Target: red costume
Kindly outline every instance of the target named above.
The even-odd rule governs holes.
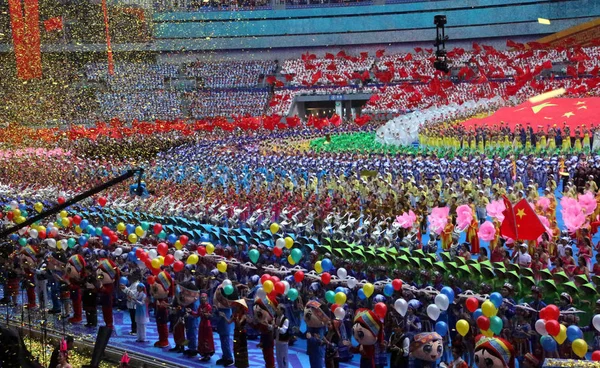
[[[210,304],[206,303],[202,303],[199,308],[198,313],[200,315],[201,319],[198,332],[198,347],[197,347],[199,355],[204,356],[208,356],[213,355],[215,351],[213,333],[210,318],[212,314],[212,308]]]
[[[67,275],[69,283],[70,296],[72,303],[74,316],[69,319],[69,323],[80,323],[82,320],[82,295],[80,283],[84,276],[86,263],[81,255],[74,255],[69,258],[67,269]]]

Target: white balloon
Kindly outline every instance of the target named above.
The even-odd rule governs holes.
[[[439,317],[441,312],[439,307],[438,306],[434,304],[430,304],[427,308],[427,314],[430,319],[436,322]]]
[[[537,333],[543,336],[548,336],[545,325],[546,321],[547,320],[542,319],[538,319],[535,324],[535,329]]]
[[[600,314],[596,314],[593,318],[592,322],[595,329],[600,332]]]
[[[289,282],[284,280],[284,281],[281,282],[284,284],[285,288],[284,295],[288,295],[287,294],[290,288],[290,286]]]
[[[147,232],[145,231],[143,231],[143,234],[139,237],[142,238],[146,237]]]
[[[29,232],[29,236],[34,239],[38,237],[38,231],[34,229],[30,229]]]
[[[347,281],[348,288],[352,289],[356,286],[358,282],[357,282],[356,278],[352,277],[350,278],[348,278]]]
[[[265,296],[267,296],[265,291],[263,290],[265,289],[259,288],[256,292],[257,297],[263,300],[267,297]]]
[[[49,248],[54,248],[52,249],[56,248],[57,244],[55,239],[51,239],[51,238],[46,240]]]
[[[174,258],[177,260],[181,260],[183,258],[184,254],[185,253],[181,250],[176,250],[174,253]]]
[[[121,248],[116,248],[114,252],[115,257],[116,256],[120,256],[123,252],[123,249]]]
[[[401,299],[397,299],[394,304],[394,309],[403,317],[406,315],[408,307],[408,304],[406,300],[399,298]]]
[[[280,238],[276,240],[276,247],[280,249],[283,249],[285,246],[285,240],[284,238]]]
[[[345,279],[347,276],[347,272],[345,268],[339,268],[337,271],[337,275],[339,279]]]
[[[27,233],[27,229],[25,228],[23,228],[18,231],[19,235],[25,235],[23,234]]]
[[[449,305],[449,300],[447,296],[443,294],[439,293],[435,298],[435,305],[442,311],[444,311],[448,309]]]
[[[156,258],[157,258],[158,254],[156,250],[154,249],[152,249],[147,252],[150,259],[152,260]]]
[[[345,310],[343,308],[339,307],[335,309],[334,314],[337,320],[343,320],[346,314]]]
[[[224,287],[232,285],[232,284],[231,280],[227,279],[225,279],[225,281],[224,279],[222,283],[223,287]]]
[[[12,210],[13,208],[13,210],[18,208],[18,202],[13,200],[13,201],[10,202],[10,206]]]

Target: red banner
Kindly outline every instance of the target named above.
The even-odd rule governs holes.
[[[17,76],[21,79],[27,80],[41,77],[42,73],[41,61],[41,57],[39,19],[39,5],[38,0],[8,0],[9,8],[17,70]]]
[[[44,21],[44,26],[46,31],[49,32],[55,31],[59,31],[63,29],[63,18],[61,17],[53,17],[55,18],[51,18]]]

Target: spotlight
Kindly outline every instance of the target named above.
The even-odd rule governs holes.
[[[434,24],[439,27],[441,26],[442,27],[446,25],[447,23],[447,19],[445,15],[435,15],[434,18]]]

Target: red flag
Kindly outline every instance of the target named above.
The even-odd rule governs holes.
[[[332,62],[332,63],[329,64],[326,69],[330,71],[336,71],[337,69],[336,64]]]
[[[514,240],[518,239],[517,234],[517,226],[514,211],[512,204],[509,199],[505,196],[503,196],[504,203],[506,208],[503,212],[505,217],[501,225],[500,230],[501,235]]]
[[[376,57],[379,58],[383,57],[385,53],[385,50],[384,49],[380,49],[376,51]]]
[[[361,60],[363,61],[367,59],[368,57],[368,52],[360,52]]]
[[[45,29],[47,32],[51,32],[57,30],[62,30],[63,28],[63,18],[61,17],[53,17],[55,18],[51,18],[44,21],[44,25]]]
[[[515,205],[513,209],[514,211],[514,217],[517,228],[518,240],[536,240],[546,231],[537,214],[533,210],[525,198],[523,199]]]
[[[336,59],[335,58],[335,56],[334,55],[330,53],[326,53],[325,55],[325,59],[330,60]]]

